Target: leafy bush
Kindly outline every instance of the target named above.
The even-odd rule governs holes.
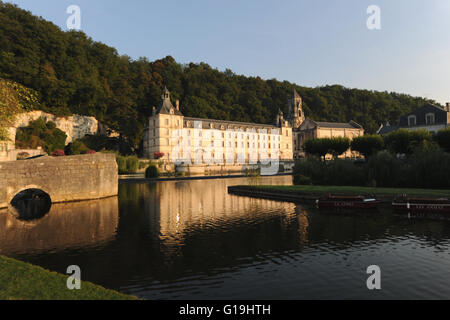
[[[441,130],[436,134],[435,139],[435,140],[441,148],[447,152],[450,152],[450,128],[446,128],[446,129]]]
[[[294,170],[294,184],[304,184],[327,185],[363,185],[365,180],[364,168],[359,167],[354,165],[352,161],[348,160],[337,159],[329,162],[325,162],[312,158],[297,160]]]
[[[155,178],[159,177],[159,171],[158,167],[154,164],[150,164],[152,165],[148,166],[145,172],[145,177],[148,178]]]
[[[383,137],[387,149],[394,153],[399,154],[412,154],[416,148],[419,148],[425,144],[432,142],[432,136],[429,131],[425,130],[417,130],[413,131],[405,129],[399,129],[399,130],[392,132],[387,135]]]
[[[335,137],[331,138],[323,138],[307,140],[304,145],[304,149],[307,154],[314,155],[324,158],[328,154],[332,154],[334,158],[336,158],[347,151],[350,146],[350,139],[346,137]]]
[[[311,178],[308,177],[301,174],[296,174],[298,175],[294,175],[294,185],[312,185],[312,183]]]
[[[383,149],[384,145],[383,138],[379,135],[366,135],[354,138],[351,143],[351,150],[358,152],[362,155],[367,159],[372,155]]]
[[[358,167],[350,160],[336,159],[327,163],[323,172],[322,184],[327,185],[341,185],[345,186],[360,185],[364,185],[366,180],[365,167]]]
[[[73,142],[68,144],[65,148],[65,150],[66,154],[71,155],[87,154],[90,150],[81,140],[77,140]]]
[[[293,172],[294,176],[294,180],[303,180],[302,176],[309,178],[311,183],[316,184],[323,184],[323,176],[326,166],[323,162],[318,159],[313,158],[309,157],[310,158],[303,159],[296,161]]]
[[[334,158],[336,158],[343,154],[348,150],[349,150],[351,142],[349,138],[347,137],[334,137],[332,138],[328,138],[329,148],[328,152],[333,155]]]
[[[135,156],[129,156],[125,157],[123,156],[117,155],[116,159],[118,166],[119,170],[119,174],[131,174],[136,173],[139,167],[139,159]]]
[[[376,155],[372,156],[369,160],[367,166],[367,179],[368,183],[372,186],[383,187],[392,187],[401,185],[401,179],[402,165],[401,161],[394,156],[390,153],[386,151],[381,151]]]
[[[434,148],[424,148],[422,149],[418,149],[409,159],[408,171],[405,176],[408,177],[408,185],[413,187],[430,188],[450,188],[450,154],[446,153],[442,150]]]
[[[64,149],[67,136],[64,132],[57,128],[54,122],[46,122],[42,117],[36,120],[29,123],[28,127],[18,129],[16,135],[16,147],[20,149],[35,149],[38,147],[42,147],[47,153],[51,154],[54,150],[59,149]]]

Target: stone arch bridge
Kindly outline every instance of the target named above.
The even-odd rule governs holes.
[[[118,169],[114,154],[99,154],[60,157],[42,157],[30,160],[15,161],[7,162],[0,162],[0,208],[7,208],[16,195],[25,190],[32,189],[42,190],[49,195],[52,203],[76,201],[105,198],[118,195]]]

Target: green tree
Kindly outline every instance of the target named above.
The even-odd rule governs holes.
[[[325,158],[329,151],[329,146],[328,142],[324,139],[310,139],[305,142],[303,148],[306,153],[306,154],[318,156],[319,158],[323,158],[324,161],[326,159]]]
[[[372,155],[383,149],[384,145],[383,138],[379,135],[366,135],[354,138],[351,143],[351,150],[358,152],[363,155],[367,159]]]
[[[441,148],[447,152],[450,152],[450,128],[446,128],[446,129],[441,130],[436,134],[435,139],[435,140]]]
[[[399,129],[399,130],[392,132],[387,135],[383,137],[386,147],[393,152],[399,154],[409,154],[413,153],[415,149],[422,147],[427,144],[432,142],[432,135],[426,130],[417,130],[413,131],[405,129]]]
[[[327,138],[324,144],[328,144],[328,153],[332,154],[335,159],[347,151],[350,147],[351,142],[349,138],[345,137],[335,137],[331,138]]]
[[[67,138],[66,133],[57,128],[55,124],[51,122],[46,123],[42,117],[34,121],[31,121],[28,127],[18,129],[16,135],[16,147],[23,149],[35,149],[38,147],[42,147],[49,155],[55,150],[59,149],[63,150],[65,146],[65,142]]]

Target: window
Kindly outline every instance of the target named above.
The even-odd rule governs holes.
[[[435,123],[435,115],[432,113],[427,113],[425,119],[426,117],[426,124],[429,125],[434,125]]]
[[[165,121],[165,125],[169,125],[169,120],[167,118]]]
[[[416,126],[417,120],[415,115],[412,115],[408,117],[408,125],[409,127]]]

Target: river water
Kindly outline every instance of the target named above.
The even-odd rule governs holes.
[[[69,265],[81,266],[82,279],[113,289],[147,299],[417,299],[435,299],[450,298],[450,222],[443,220],[417,219],[394,215],[388,207],[375,212],[359,212],[349,213],[323,212],[309,205],[246,198],[226,194],[229,185],[256,184],[292,185],[291,177],[272,177],[120,184],[119,197],[93,201],[53,205],[51,211],[39,221],[26,222],[18,220],[6,210],[0,211],[0,254],[26,261],[63,274]],[[368,290],[366,283],[369,276],[366,271],[369,265],[378,265],[381,269],[381,290]]]

